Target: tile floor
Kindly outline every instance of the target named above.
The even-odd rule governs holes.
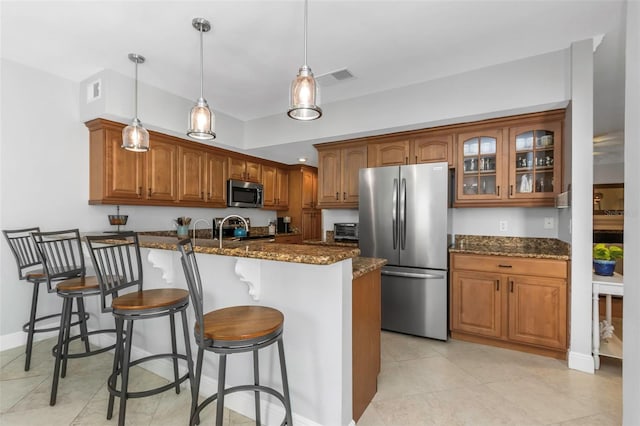
[[[620,425],[622,406],[622,362],[602,357],[602,368],[594,376],[567,369],[564,362],[540,356],[452,340],[447,343],[387,332],[382,332],[382,365],[377,394],[359,421],[358,426],[471,425]],[[24,373],[24,347],[0,352],[0,424],[4,426],[23,425],[116,425],[116,417],[109,422],[105,418],[107,394],[105,379],[111,367],[111,354],[106,354],[70,361],[68,375],[61,383],[56,406],[48,406],[53,360],[49,351],[54,342],[50,339],[35,344],[31,370]],[[127,425],[187,425],[186,415],[190,402],[188,392],[184,391],[179,395],[169,391],[152,397],[128,401]],[[135,386],[139,389],[165,380],[137,367]],[[252,420],[225,409],[225,425],[252,425]],[[204,416],[213,419],[215,407]]]

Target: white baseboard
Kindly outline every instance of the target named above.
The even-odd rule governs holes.
[[[593,356],[586,354],[570,351],[568,359],[568,368],[592,374],[596,373],[595,372],[595,368]]]

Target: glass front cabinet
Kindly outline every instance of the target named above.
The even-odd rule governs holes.
[[[475,130],[457,134],[456,195],[455,206],[489,206],[497,204],[519,206],[554,206],[555,196],[562,191],[561,173],[562,169],[562,118],[552,119],[542,117],[537,119],[506,121],[495,127]]]

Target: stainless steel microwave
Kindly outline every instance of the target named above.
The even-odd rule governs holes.
[[[227,205],[231,207],[258,208],[263,208],[263,185],[258,183],[228,179],[227,196]]]

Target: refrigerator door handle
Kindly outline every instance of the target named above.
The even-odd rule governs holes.
[[[393,182],[392,203],[392,231],[393,249],[395,250],[397,247],[398,235],[397,218],[398,196],[398,180],[394,178]]]
[[[446,277],[443,275],[429,274],[425,274],[405,272],[390,271],[382,270],[381,275],[393,276],[409,278],[435,279],[443,279]]]
[[[404,177],[401,182],[400,201],[400,233],[401,249],[404,250],[406,243],[406,180]]]

